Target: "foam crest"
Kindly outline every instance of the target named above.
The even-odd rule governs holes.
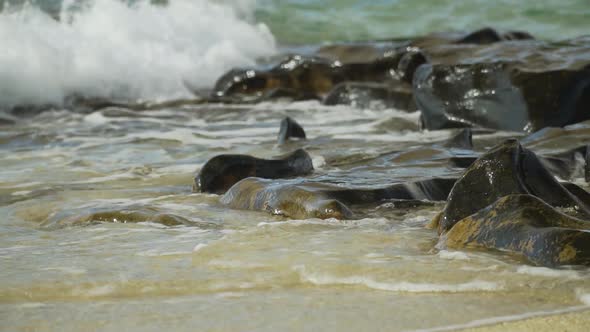
[[[572,279],[583,279],[584,277],[580,272],[572,270],[565,270],[553,269],[545,267],[540,267],[524,265],[517,268],[516,273],[521,274],[551,278]]]
[[[352,276],[342,277],[325,274],[313,273],[306,270],[305,267],[299,266],[294,269],[300,274],[301,280],[305,282],[320,286],[338,285],[359,286],[363,286],[371,289],[396,292],[421,293],[449,293],[466,292],[489,291],[497,291],[503,289],[503,286],[497,283],[485,281],[475,280],[463,283],[455,284],[446,284],[418,283],[401,281],[397,282],[385,282],[377,281],[371,278],[363,276]]]
[[[132,5],[116,0],[95,0],[84,6],[71,2],[64,2],[59,22],[34,6],[26,6],[16,11],[6,10],[0,14],[0,42],[3,50],[0,54],[0,108],[23,104],[60,103],[66,97],[74,94],[115,99],[155,99],[185,97],[189,94],[184,83],[196,88],[210,87],[220,75],[233,67],[254,65],[255,58],[275,53],[275,39],[265,25],[251,22],[255,5],[252,1],[239,0],[216,2],[206,0],[172,1],[166,6],[153,5],[148,1],[139,1]]]

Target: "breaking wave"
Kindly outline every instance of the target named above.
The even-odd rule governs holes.
[[[70,0],[62,3],[61,10],[51,15],[32,5],[25,5],[18,8],[4,8],[0,15],[0,107],[27,104],[60,103],[66,97],[72,95],[128,100],[174,98],[188,96],[185,81],[192,87],[201,88],[211,87],[219,76],[233,67],[254,65],[256,58],[275,53],[275,39],[266,25],[253,22],[255,2],[246,0],[218,1],[199,0],[185,1],[172,1],[165,5],[156,5],[148,1],[123,2],[116,0],[97,0],[86,2]]]

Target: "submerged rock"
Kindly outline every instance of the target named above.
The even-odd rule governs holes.
[[[589,203],[568,190],[558,182],[553,177],[533,152],[521,146],[517,140],[510,139],[492,149],[474,162],[456,183],[449,195],[447,204],[442,213],[438,227],[439,233],[444,233],[448,231],[460,220],[495,202],[499,198],[511,194],[530,194],[538,197],[553,206],[574,208],[584,215],[590,216]]]
[[[161,212],[154,208],[139,206],[133,206],[119,209],[99,208],[88,208],[77,210],[66,210],[52,215],[41,224],[42,227],[48,229],[75,226],[85,226],[103,223],[133,223],[148,222],[161,224],[167,226],[188,225],[192,226],[199,225],[205,225],[205,223],[195,222],[179,215]]]
[[[237,209],[261,211],[265,211],[274,215],[282,215],[290,218],[299,219],[316,218],[325,219],[329,218],[346,219],[352,217],[352,213],[349,208],[339,201],[331,197],[323,191],[328,187],[321,185],[311,186],[293,185],[276,182],[258,178],[247,178],[239,182],[227,191],[220,201],[231,208]]]
[[[200,171],[194,180],[193,191],[197,192],[216,193],[220,194],[226,191],[237,182],[248,177],[258,177],[271,179],[286,178],[310,174],[313,170],[313,165],[310,156],[303,149],[299,149],[291,154],[281,159],[271,160],[261,159],[246,155],[221,155],[214,157],[207,162]]]
[[[464,247],[481,247],[491,249],[504,250],[520,254],[535,264],[553,267],[561,265],[590,265],[590,223],[567,215],[558,211],[535,196],[513,194],[501,198],[492,204],[477,212],[458,221],[442,239],[449,247],[459,248]]]
[[[288,139],[295,138],[305,139],[306,135],[304,129],[296,121],[289,117],[285,117],[281,122],[280,126],[280,130],[278,136],[278,144],[281,145],[285,143]]]
[[[437,178],[414,182],[394,184],[388,187],[376,189],[353,189],[320,183],[284,181],[274,181],[257,178],[247,178],[237,183],[227,191],[221,199],[222,203],[232,208],[249,210],[262,211],[297,219],[318,218],[324,219],[328,218],[345,219],[351,218],[353,215],[348,205],[376,203],[385,200],[391,199],[445,201],[456,179]]]

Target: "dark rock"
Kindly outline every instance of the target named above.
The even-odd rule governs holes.
[[[486,44],[498,42],[502,40],[502,36],[495,30],[491,28],[486,27],[468,34],[464,37],[458,40],[457,43],[474,44]]]
[[[353,215],[348,205],[377,203],[386,200],[394,199],[401,200],[428,200],[441,201],[446,199],[456,179],[437,178],[414,182],[394,184],[388,187],[376,189],[351,189],[322,183],[283,181],[274,181],[257,178],[247,178],[237,183],[227,191],[221,199],[222,203],[232,208],[269,212],[269,213],[298,219],[315,218],[326,218],[347,219],[352,217]]]
[[[280,130],[278,136],[278,144],[281,145],[285,143],[288,140],[292,138],[298,138],[305,139],[306,135],[304,130],[296,121],[289,117],[285,117],[281,122],[280,126]]]
[[[496,129],[519,131],[524,130],[528,126],[527,105],[519,89],[511,84],[507,71],[502,64],[477,64],[475,65],[464,65],[442,66],[424,65],[419,67],[414,77],[414,94],[417,106],[422,112],[423,123],[425,128],[431,130],[450,128],[479,126]]]
[[[492,204],[473,214],[464,218],[456,223],[442,239],[449,247],[480,247],[508,251],[521,254],[534,264],[552,267],[563,265],[590,265],[590,223],[567,215],[558,211],[537,197],[530,195],[521,195],[513,194],[501,198]]]
[[[412,84],[415,71],[420,66],[428,62],[428,59],[420,49],[413,47],[408,47],[406,51],[401,58],[398,64],[397,71],[403,81],[409,84]]]
[[[229,188],[242,179],[249,177],[258,177],[270,179],[275,179],[292,177],[310,174],[313,170],[312,160],[308,154],[303,149],[299,149],[282,159],[272,160],[261,159],[246,155],[219,155],[209,160],[200,171],[194,180],[193,191],[198,192],[216,193],[220,194],[226,192]]]
[[[473,149],[473,143],[472,138],[473,134],[471,128],[466,128],[459,131],[459,133],[454,136],[450,139],[444,144],[445,147],[456,148],[471,150]]]
[[[505,40],[531,40],[536,39],[530,33],[523,31],[509,31],[502,34],[502,39]]]
[[[537,41],[524,41],[483,45],[457,45],[453,47],[446,45],[438,45],[420,50],[428,57],[430,63],[419,67],[416,71],[413,82],[414,94],[418,108],[423,112],[423,120],[426,128],[431,130],[464,126],[478,126],[496,129],[519,131],[532,131],[551,126],[559,127],[589,119],[590,91],[590,44],[585,38],[559,43],[549,43]]]
[[[538,197],[553,206],[574,208],[584,215],[590,215],[589,202],[584,202],[556,181],[533,152],[522,147],[517,140],[511,139],[497,146],[482,156],[471,165],[456,183],[449,195],[448,201],[441,216],[439,226],[439,233],[444,233],[449,230],[460,220],[495,202],[499,198],[511,194],[530,194]]]
[[[274,89],[282,89],[299,91],[300,95],[312,98],[322,98],[338,84],[347,81],[358,81],[362,82],[373,81],[381,82],[392,78],[392,72],[400,59],[392,56],[383,56],[369,62],[355,63],[343,63],[326,59],[325,58],[295,55],[288,57],[277,65],[269,69],[235,69],[225,74],[218,80],[212,93],[212,97],[223,101],[230,97],[246,100],[259,97]]]
[[[276,215],[282,215],[290,218],[299,219],[316,218],[325,219],[329,218],[346,219],[352,217],[352,213],[349,208],[337,200],[332,198],[320,189],[325,187],[321,185],[313,186],[303,186],[292,184],[283,184],[268,180],[257,178],[247,178],[237,183],[227,191],[220,201],[231,208],[238,209],[260,211],[264,211]]]
[[[469,33],[455,42],[461,44],[488,44],[511,40],[526,40],[535,39],[532,35],[526,32],[520,31],[508,31],[504,33],[501,33],[494,29],[489,27],[488,27]]]

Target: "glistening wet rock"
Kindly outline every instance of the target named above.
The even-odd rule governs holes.
[[[447,204],[442,213],[438,227],[439,233],[444,233],[448,231],[460,220],[495,202],[499,198],[511,194],[530,194],[538,197],[552,206],[576,208],[583,215],[590,216],[589,202],[584,201],[568,190],[553,177],[533,152],[521,146],[517,140],[511,139],[502,143],[483,155],[470,166],[456,183],[449,195]]]
[[[438,178],[412,182],[395,184],[384,188],[372,189],[352,189],[321,183],[293,181],[267,180],[253,177],[242,180],[229,189],[221,199],[222,203],[232,208],[259,211],[263,211],[296,219],[321,218],[349,219],[353,216],[349,205],[377,203],[384,200],[392,199],[441,201],[446,199],[456,179]]]
[[[278,136],[278,144],[281,145],[290,139],[294,138],[305,139],[306,135],[304,130],[302,126],[297,123],[296,121],[289,117],[285,117],[281,122],[280,126],[280,130]]]
[[[519,131],[533,131],[549,126],[559,127],[589,119],[588,107],[590,100],[590,43],[587,37],[555,43],[528,40],[495,43],[488,45],[466,45],[460,46],[438,45],[420,49],[428,58],[430,62],[419,67],[414,74],[413,88],[417,106],[422,111],[423,121],[428,130],[468,126],[478,126],[496,129]]]
[[[235,69],[223,75],[217,82],[212,93],[212,97],[224,100],[229,98],[246,100],[259,97],[272,90],[277,89],[296,91],[305,96],[321,99],[338,84],[346,81],[375,82],[382,82],[392,77],[391,70],[397,66],[399,58],[383,56],[372,61],[359,63],[343,63],[319,57],[295,55],[287,57],[275,66],[269,69],[248,68],[244,69]]]
[[[521,254],[534,264],[552,267],[563,265],[590,265],[590,223],[586,221],[572,217],[558,211],[537,197],[530,195],[521,195],[513,194],[501,198],[492,204],[477,212],[457,222],[442,239],[447,246],[456,248],[469,247],[480,247],[508,251]]]
[[[246,155],[221,155],[214,157],[207,162],[200,171],[194,180],[193,191],[198,192],[214,193],[221,194],[225,192],[236,183],[245,178],[250,177],[258,177],[272,179],[286,178],[300,176],[309,174],[313,172],[313,165],[310,156],[303,149],[299,149],[291,154],[281,159],[271,160],[257,158]]]

